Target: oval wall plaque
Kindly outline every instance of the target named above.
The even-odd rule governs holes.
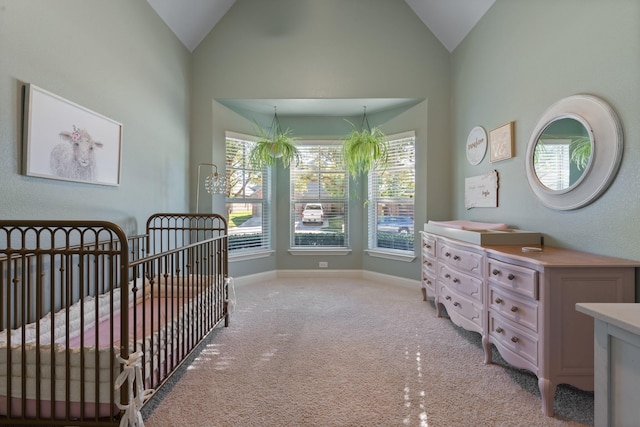
[[[485,130],[480,126],[476,126],[469,133],[466,143],[466,155],[468,162],[472,165],[476,165],[480,163],[484,157],[487,149],[487,135]]]

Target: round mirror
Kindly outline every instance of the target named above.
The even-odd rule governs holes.
[[[583,119],[574,115],[554,119],[543,129],[536,141],[533,156],[533,165],[536,176],[541,185],[545,187],[550,191],[563,192],[569,191],[581,182],[588,172],[591,161],[593,149],[593,138],[591,130]]]
[[[588,95],[575,95],[561,100],[554,104],[542,115],[533,131],[527,148],[526,169],[529,186],[542,203],[548,207],[561,210],[575,209],[590,203],[602,194],[613,180],[618,169],[622,155],[622,132],[618,117],[608,104],[596,97]]]

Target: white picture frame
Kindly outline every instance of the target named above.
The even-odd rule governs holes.
[[[487,147],[487,135],[485,129],[480,126],[475,126],[470,132],[467,138],[466,145],[466,158],[471,165],[478,165],[483,159],[486,153]]]
[[[120,185],[122,142],[122,125],[117,122],[32,84],[26,84],[25,89],[25,98],[23,120],[23,174],[30,176],[112,186]]]
[[[499,179],[497,170],[493,170],[483,175],[465,178],[465,208],[468,209],[482,207],[498,207],[498,183]]]
[[[496,128],[490,131],[489,137],[490,149],[490,162],[495,162],[508,159],[513,157],[514,145],[514,122],[511,121]]]

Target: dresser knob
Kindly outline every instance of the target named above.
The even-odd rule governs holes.
[[[462,305],[458,302],[454,302],[454,306],[459,307]]]
[[[510,310],[515,313],[516,312],[518,311],[518,307],[516,306],[512,306]]]
[[[500,298],[496,298],[495,301],[496,304],[502,304],[503,300]]]
[[[458,278],[454,278],[453,281],[455,283],[460,283],[460,280]]]
[[[456,255],[452,258],[457,261],[461,259],[460,256]]]
[[[428,285],[432,285],[432,282],[430,280],[426,280],[426,282]]]
[[[432,264],[431,262],[427,262],[426,264],[429,268],[430,266],[431,268]]]
[[[503,332],[503,328],[499,327],[498,327],[494,330],[498,333],[502,333]]]
[[[444,277],[448,279],[451,277],[450,274],[447,273],[447,275],[446,273]]]
[[[427,244],[425,244],[424,247],[428,249],[431,249],[431,245]]]
[[[445,255],[447,257],[451,257],[451,253],[450,252],[446,252]]]
[[[515,279],[515,275],[511,274],[509,274],[508,277],[509,280],[513,280]]]
[[[494,269],[492,272],[493,275],[499,275],[500,273],[501,272],[497,269]]]
[[[451,297],[450,296],[446,296],[445,299],[447,300],[451,300]]]
[[[519,340],[519,338],[515,336],[514,335],[511,339],[512,342],[517,343]]]

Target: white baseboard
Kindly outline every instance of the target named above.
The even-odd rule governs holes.
[[[399,286],[411,289],[421,289],[421,281],[398,277],[381,273],[363,270],[336,270],[318,269],[316,270],[274,270],[266,272],[242,276],[234,277],[234,285],[239,286],[264,281],[272,280],[278,278],[285,278],[308,277],[311,275],[315,278],[329,278],[342,277],[359,279],[360,278],[395,286]]]
[[[364,270],[362,270],[362,278],[391,285],[404,287],[407,288],[417,290],[421,289],[421,282],[417,280],[403,278],[386,274],[380,273]]]
[[[277,277],[286,278],[309,277],[311,276],[315,278],[337,278],[335,277],[353,278],[357,279],[362,277],[361,270],[342,270],[320,269],[315,269],[313,270],[277,270]]]
[[[235,286],[241,286],[258,282],[263,281],[273,280],[273,279],[277,278],[277,271],[271,271],[253,274],[241,276],[233,276]]]

